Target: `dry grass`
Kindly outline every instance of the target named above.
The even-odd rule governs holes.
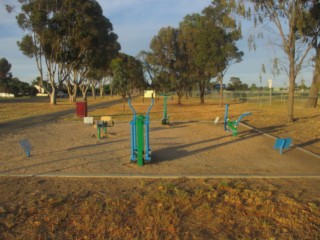
[[[18,99],[11,101],[6,101],[6,99],[0,99],[0,122],[2,122],[16,119],[31,116],[49,113],[69,109],[75,109],[75,103],[69,102],[69,98],[57,98],[57,105],[49,105],[49,97],[41,97],[40,100],[35,101],[35,98]],[[92,97],[88,97],[88,105],[90,105],[101,102],[107,101],[106,97],[102,99],[98,97],[94,100]],[[115,100],[119,97],[114,97]],[[82,101],[79,98],[78,101]],[[110,98],[107,99],[110,100]]]
[[[20,202],[9,202],[9,196],[0,206],[0,239],[7,239],[320,239],[320,223],[319,198],[309,196],[304,187],[311,182],[305,181],[293,181],[288,184],[300,184],[288,194],[288,188],[278,187],[275,183],[262,180],[258,181],[242,180],[190,180],[186,179],[170,180],[135,180],[135,182],[127,180],[92,180],[92,189],[84,188],[86,180],[56,180],[42,179],[17,180],[11,191],[15,192],[19,190],[19,185],[23,184],[25,188],[16,194],[25,196]],[[44,189],[51,186],[50,194]],[[282,180],[283,186],[289,182]]]

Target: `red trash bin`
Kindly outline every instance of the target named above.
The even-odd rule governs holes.
[[[76,116],[79,117],[84,118],[82,117],[87,117],[87,102],[85,101],[81,102],[76,102]]]

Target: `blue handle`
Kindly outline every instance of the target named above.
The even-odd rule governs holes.
[[[129,97],[128,102],[128,104],[134,115],[135,116],[136,116],[136,112],[131,103],[131,99]]]

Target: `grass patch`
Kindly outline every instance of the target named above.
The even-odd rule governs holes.
[[[127,188],[117,186],[120,181],[122,186],[126,186],[128,180],[101,180],[95,182],[96,189],[86,188],[84,182],[70,179],[68,189],[54,191],[50,194],[41,194],[42,189],[51,185],[51,179],[40,184],[35,179],[19,180],[20,184],[26,184],[26,190],[18,194],[24,194],[25,198],[22,202],[17,203],[11,202],[2,203],[0,207],[0,238],[5,239],[29,238],[34,239],[179,239],[218,239],[251,239],[319,239],[320,221],[319,202],[311,199],[295,199],[287,196],[282,188],[274,188],[270,191],[269,183],[260,179],[258,184],[245,180],[238,181],[234,180],[228,182],[211,180],[189,180],[185,179],[156,181],[144,180],[143,184],[139,182],[129,184]],[[34,183],[39,191],[34,195],[27,190]],[[109,186],[114,183],[118,189]],[[107,184],[109,188],[101,186]]]

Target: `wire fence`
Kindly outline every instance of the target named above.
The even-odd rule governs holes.
[[[253,103],[255,102],[259,104],[272,104],[272,102],[282,102],[284,103],[288,101],[289,92],[285,91],[226,91],[226,89],[223,93],[223,98],[228,101],[241,102],[249,102]],[[309,96],[309,91],[296,91],[295,94],[295,102],[298,103],[305,103],[307,100]],[[214,92],[206,93],[205,98],[208,99],[214,99],[218,101],[220,99],[220,95],[219,91],[212,91]],[[195,97],[199,96],[199,92],[194,92],[193,95]],[[319,96],[320,98],[320,93]]]

